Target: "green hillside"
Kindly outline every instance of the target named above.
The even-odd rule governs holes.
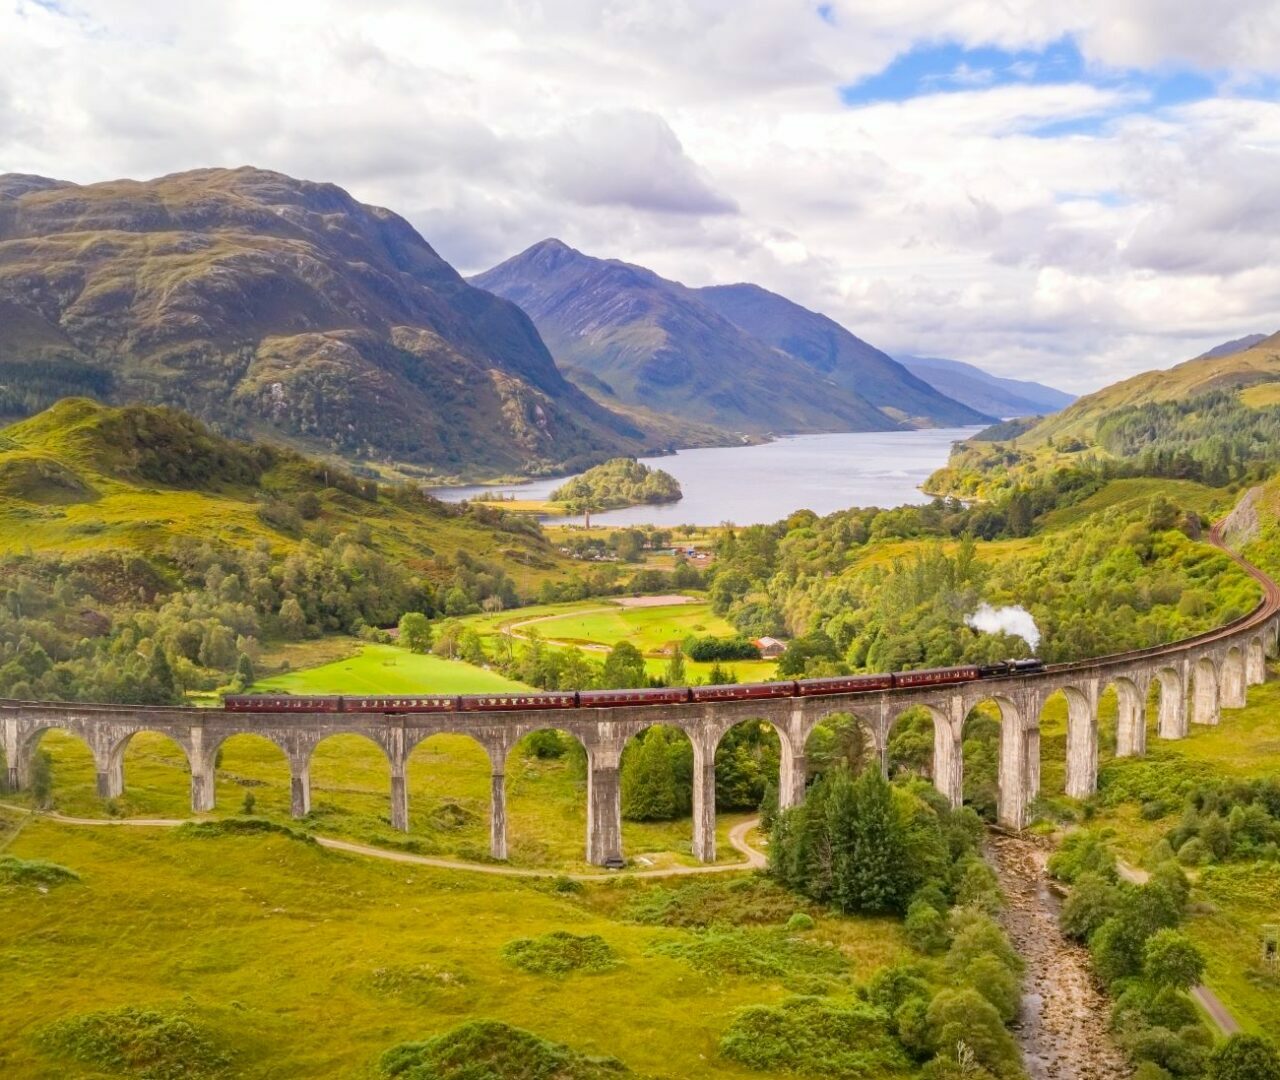
[[[135,406],[112,408],[83,399],[67,399],[36,416],[0,430],[0,552],[88,553],[129,550],[145,554],[161,553],[177,540],[210,541],[248,548],[260,540],[280,555],[344,530],[362,529],[384,553],[404,561],[420,561],[462,549],[479,558],[501,558],[518,579],[532,586],[565,566],[533,523],[483,508],[460,509],[402,487],[380,485],[279,447],[235,442],[214,434],[198,420],[172,409]]]

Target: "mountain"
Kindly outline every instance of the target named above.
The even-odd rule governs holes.
[[[821,346],[813,345],[813,356],[801,357],[777,345],[778,338],[819,341],[821,332],[788,331],[789,319],[803,327],[802,315],[822,319],[760,289],[775,311],[773,340],[756,335],[760,327],[742,309],[737,286],[724,291],[689,288],[633,264],[587,256],[556,240],[546,240],[471,280],[520,306],[531,316],[564,371],[602,399],[743,433],[894,430],[910,423],[974,423],[984,418],[945,400],[886,358],[875,360],[875,397],[864,396],[848,368],[854,361],[836,323],[822,329],[829,337],[825,362]],[[896,399],[881,392],[896,367],[903,392]],[[918,403],[933,410],[917,414],[909,410]]]
[[[542,470],[643,449],[645,437],[632,422],[608,412],[563,377],[530,320],[517,306],[467,284],[406,221],[388,210],[359,203],[340,188],[252,168],[196,170],[142,182],[124,180],[83,186],[30,176],[0,175],[0,416],[25,416],[66,395],[84,395],[111,403],[143,402],[179,406],[235,435],[264,434],[349,457],[416,462],[438,472]]]
[[[900,361],[907,369],[942,393],[981,412],[1002,418],[1041,415],[1057,412],[1076,400],[1075,396],[1037,382],[1005,378],[992,375],[978,367],[963,362],[939,358],[901,357]]]
[[[1267,339],[1267,334],[1255,333],[1223,343],[1214,347],[1202,354],[1195,359],[1210,359],[1221,356],[1231,355],[1252,348]]]
[[[899,421],[942,426],[960,426],[984,422],[997,414],[959,403],[826,316],[808,309],[752,283],[697,288],[698,297],[747,333],[801,360],[818,376],[859,395]]]
[[[1150,371],[1112,385],[1079,399],[1067,409],[1042,421],[1021,438],[1020,444],[1035,446],[1068,436],[1091,443],[1100,422],[1117,410],[1130,406],[1185,400],[1213,391],[1222,390],[1236,391],[1247,404],[1272,404],[1280,398],[1280,346],[1280,332],[1245,349],[1225,355],[1207,354],[1166,369]]]

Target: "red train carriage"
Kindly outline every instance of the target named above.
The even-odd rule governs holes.
[[[342,698],[337,696],[323,696],[319,697],[284,695],[232,695],[224,698],[224,708],[229,711],[268,712],[342,712]]]
[[[892,680],[894,686],[904,688],[962,683],[979,679],[981,675],[980,669],[975,665],[957,667],[925,669],[893,673]]]
[[[472,695],[464,695],[459,698],[459,708],[463,711],[508,711],[546,709],[550,710],[575,708],[577,704],[577,694],[573,692],[553,692],[551,693]]]
[[[661,688],[579,691],[578,696],[579,707],[586,708],[623,707],[687,703],[690,699],[690,688],[680,688]]]
[[[796,683],[788,681],[781,682],[768,682],[695,686],[690,689],[690,700],[694,702],[726,701],[766,699],[795,696]]]
[[[457,695],[449,696],[407,697],[344,697],[343,702],[343,710],[349,712],[378,713],[388,714],[448,712],[457,711],[459,707],[459,699]]]
[[[795,683],[797,696],[817,696],[838,694],[868,692],[888,689],[893,686],[893,676],[889,674],[872,674],[868,675],[842,676],[801,680]]]

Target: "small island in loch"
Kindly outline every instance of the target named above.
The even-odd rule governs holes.
[[[633,458],[620,457],[605,462],[568,481],[550,493],[550,502],[562,504],[569,513],[588,513],[640,505],[661,504],[679,501],[683,497],[680,485],[672,475],[660,469],[651,468]]]

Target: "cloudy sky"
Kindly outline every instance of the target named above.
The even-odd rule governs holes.
[[[798,0],[284,0],[177,4],[164,0],[0,0],[0,169],[86,182],[122,176],[142,178],[199,166],[253,164],[343,185],[360,198],[399,210],[461,271],[477,272],[550,235],[592,254],[634,260],[692,285],[752,280],[827,313],[890,353],[949,356],[1079,391],[1185,358],[1232,336],[1280,329],[1280,7],[1274,0],[1073,0],[869,0],[823,3]]]

